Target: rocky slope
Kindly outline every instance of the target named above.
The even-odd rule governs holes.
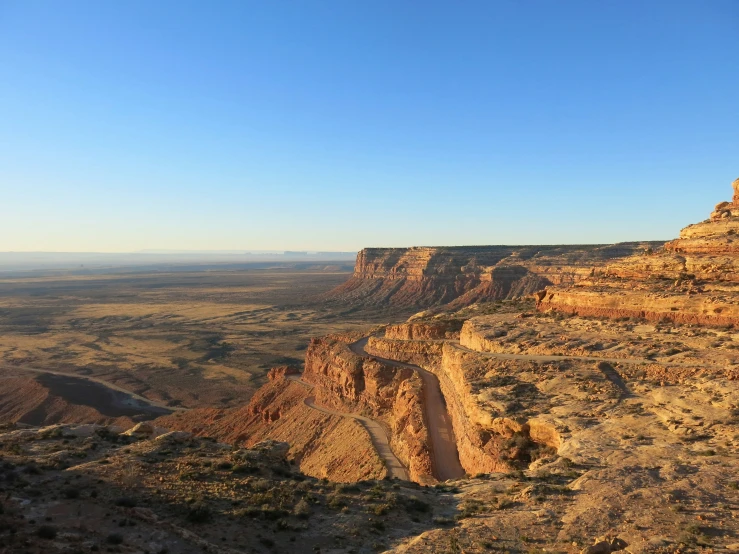
[[[213,437],[220,441],[243,446],[250,446],[267,439],[288,442],[290,446],[287,456],[305,474],[338,482],[353,482],[369,479],[381,479],[387,475],[387,471],[363,428],[356,422],[350,419],[322,413],[307,406],[304,401],[312,394],[302,385],[286,378],[285,372],[272,370],[269,383],[260,388],[246,407],[231,409],[196,409],[157,419],[156,424],[163,427],[190,432],[199,436]]]
[[[145,424],[122,433],[120,428],[91,425],[66,425],[41,428],[7,427],[0,431],[0,552],[41,554],[87,552],[211,554],[272,553],[276,552],[309,553],[320,551],[367,553],[381,551],[439,525],[434,520],[450,520],[456,502],[452,495],[442,490],[422,489],[415,484],[368,481],[349,486],[309,478],[292,468],[286,458],[288,444],[269,440],[244,450],[180,432],[163,432]]]
[[[739,240],[735,237],[739,226],[739,179],[733,182],[734,200],[718,204],[708,220],[683,228],[678,239],[668,242],[661,249],[647,251],[596,269],[592,277],[580,281],[572,286],[553,286],[538,294],[538,309],[544,311],[553,309],[565,313],[606,317],[637,317],[657,321],[664,319],[684,323],[727,325],[739,323]]]
[[[525,296],[551,284],[568,284],[576,282],[589,275],[593,265],[655,247],[660,243],[622,243],[614,245],[437,247],[391,248],[368,248],[359,252],[352,279],[322,297],[325,301],[342,303],[357,307],[429,307],[452,303],[450,307],[460,307],[476,302]]]
[[[48,425],[58,423],[92,423],[131,426],[137,421],[155,418],[157,414],[138,409],[134,406],[117,405],[108,394],[101,394],[101,388],[82,380],[77,380],[73,383],[67,383],[63,378],[46,374],[35,377],[20,374],[16,375],[11,374],[0,379],[0,422],[9,423],[22,423],[34,425]],[[61,394],[61,387],[75,387],[73,395]]]
[[[424,400],[421,378],[411,370],[392,366],[355,354],[347,345],[359,337],[338,335],[313,340],[307,351],[303,379],[314,386],[313,390],[317,403],[343,411],[358,412],[373,418],[387,426],[393,450],[398,458],[407,466],[412,480],[426,482],[433,479],[432,465],[427,426],[424,419]]]

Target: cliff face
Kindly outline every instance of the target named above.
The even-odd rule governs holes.
[[[537,296],[539,311],[555,310],[571,314],[608,317],[638,317],[654,320],[669,320],[681,323],[712,324],[716,325],[739,324],[739,240],[736,235],[739,230],[739,180],[733,182],[735,200],[718,204],[708,220],[683,228],[678,239],[666,243],[659,251],[646,251],[595,269],[592,276],[572,286],[552,286]]]
[[[615,245],[526,246],[434,247],[394,248],[367,248],[358,253],[353,277],[346,283],[327,294],[323,299],[359,306],[425,307],[448,304],[452,307],[461,307],[478,301],[504,299],[525,296],[552,284],[570,284],[590,275],[593,265],[612,259],[627,256],[650,247],[654,247],[659,243],[622,243]]]
[[[319,412],[305,405],[304,401],[311,395],[304,385],[285,379],[284,367],[271,373],[269,382],[259,389],[247,406],[234,409],[195,409],[156,419],[156,425],[168,428],[190,432],[197,435],[216,438],[220,441],[241,446],[251,446],[263,440],[277,440],[289,443],[289,456],[305,474],[340,482],[351,482],[368,479],[379,479],[385,477],[387,472],[363,428],[351,419]]]
[[[455,340],[447,341],[404,340],[390,337],[401,335],[400,328],[412,328],[418,333],[425,324],[435,329],[439,324],[408,323],[389,327],[385,337],[371,337],[366,350],[371,354],[417,365],[433,373],[437,376],[452,421],[460,462],[468,474],[506,472],[535,456],[537,451],[560,448],[560,438],[555,426],[541,418],[529,418],[511,417],[507,408],[516,404],[515,392],[506,389],[516,379],[511,376],[522,369],[511,367],[511,362],[486,359],[477,352],[459,349]],[[482,378],[498,381],[504,386],[498,395],[506,400],[492,402],[489,391],[482,393],[479,389]]]
[[[428,432],[424,419],[422,382],[413,370],[387,365],[375,360],[354,354],[348,347],[348,339],[336,335],[312,340],[307,352],[303,379],[314,386],[313,393],[318,404],[340,411],[362,413],[387,425],[393,451],[408,468],[411,479],[420,482],[432,480],[432,466]]]

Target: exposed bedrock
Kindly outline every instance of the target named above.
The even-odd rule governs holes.
[[[559,449],[560,437],[554,424],[543,418],[523,418],[509,417],[506,405],[516,400],[497,405],[479,391],[480,382],[488,379],[497,380],[499,375],[515,370],[512,363],[502,364],[496,360],[486,359],[481,353],[464,351],[451,342],[443,341],[432,342],[399,340],[373,336],[365,349],[372,354],[418,365],[434,373],[438,379],[452,420],[460,461],[466,472],[470,474],[497,472],[506,472],[530,462],[536,451],[544,449]]]
[[[708,220],[683,228],[679,238],[667,243],[658,251],[649,250],[596,268],[591,277],[571,286],[549,286],[545,291],[537,293],[537,308],[541,311],[552,310],[583,316],[596,316],[613,318],[634,317],[656,320],[669,320],[679,323],[718,325],[739,324],[739,179],[732,184],[734,194],[732,202],[719,203]]]
[[[385,337],[389,339],[412,340],[427,340],[450,339],[457,338],[464,322],[463,320],[449,319],[435,321],[421,322],[416,323],[412,322],[392,325],[388,325],[385,330]]]
[[[682,324],[725,325],[739,324],[739,303],[730,295],[723,294],[687,296],[683,294],[604,289],[592,288],[569,290],[548,289],[539,299],[537,307],[541,312],[552,309],[570,315],[616,318],[639,318],[655,321],[667,320]]]
[[[290,445],[288,456],[305,474],[340,482],[352,482],[367,479],[378,479],[386,476],[387,471],[365,431],[359,423],[349,418],[322,413],[307,406],[304,402],[310,394],[306,386],[284,377],[292,371],[283,367],[271,372],[269,381],[259,389],[246,407],[228,409],[206,408],[189,410],[157,419],[155,424],[167,428],[191,432],[197,435],[211,437],[230,444],[250,446],[265,440],[287,441]]]
[[[411,479],[420,482],[433,480],[432,466],[428,432],[424,419],[423,391],[421,379],[413,370],[391,366],[369,358],[358,356],[348,348],[348,339],[330,336],[312,340],[307,352],[303,380],[316,386],[313,390],[317,403],[341,411],[362,413],[387,425],[393,451],[408,468]]]
[[[657,247],[659,243],[623,243],[614,245],[437,247],[391,248],[367,248],[358,253],[353,277],[347,282],[325,295],[323,299],[359,306],[427,307],[449,304],[454,308],[480,301],[516,298],[530,294],[549,284],[570,284],[590,275],[592,267],[597,263],[626,256],[650,247]]]

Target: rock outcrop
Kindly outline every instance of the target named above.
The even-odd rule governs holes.
[[[482,370],[489,377],[500,374],[499,379],[510,381],[508,364],[480,359],[478,353],[459,349],[455,340],[443,341],[405,340],[386,337],[371,337],[366,350],[371,354],[414,364],[434,373],[437,377],[452,421],[460,462],[468,474],[499,472],[507,472],[529,462],[539,452],[558,449],[560,443],[559,436],[554,427],[541,420],[530,420],[508,416],[505,409],[490,401],[476,391]]]
[[[622,243],[613,245],[436,247],[390,248],[367,248],[358,253],[353,278],[324,296],[324,300],[365,307],[380,307],[384,306],[418,308],[445,305],[460,307],[476,302],[521,297],[532,293],[548,285],[571,284],[590,275],[591,268],[597,263],[630,255],[636,252],[655,247],[661,243]]]
[[[212,437],[229,444],[250,447],[267,439],[290,443],[288,456],[306,475],[342,482],[347,482],[386,477],[387,471],[363,428],[351,419],[318,412],[304,404],[311,393],[306,386],[283,377],[284,368],[278,368],[271,375],[271,380],[258,390],[248,405],[241,408],[227,409],[195,409],[160,418],[156,421],[157,425],[190,432],[198,436]]]
[[[340,411],[361,413],[385,424],[388,428],[392,448],[397,457],[407,466],[412,480],[423,482],[433,480],[432,464],[429,443],[428,429],[424,421],[423,392],[421,379],[414,371],[385,364],[370,358],[359,356],[350,350],[348,337],[336,335],[312,340],[307,352],[303,379],[314,386],[313,392],[317,403]]]
[[[596,268],[591,277],[569,286],[550,286],[537,294],[537,306],[540,311],[553,310],[571,314],[616,318],[631,317],[687,323],[722,325],[739,324],[739,216],[739,180],[733,182],[734,196],[733,201],[718,204],[708,220],[683,228],[678,239],[668,242],[660,250],[649,249],[630,257]]]

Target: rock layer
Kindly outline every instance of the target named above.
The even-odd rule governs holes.
[[[408,468],[411,479],[420,482],[433,480],[432,466],[428,432],[424,417],[423,393],[421,379],[413,370],[395,367],[354,353],[347,347],[352,338],[341,336],[329,336],[312,340],[307,352],[303,379],[314,386],[313,392],[317,403],[340,411],[362,413],[388,426],[393,452]]]
[[[475,302],[525,296],[552,284],[572,284],[588,276],[595,263],[631,255],[635,252],[658,246],[661,243],[622,243],[613,245],[436,247],[390,248],[367,248],[358,253],[353,278],[324,296],[324,300],[361,306],[427,307],[448,304],[452,307],[461,307]]]
[[[537,307],[540,311],[553,310],[585,316],[617,317],[631,317],[687,323],[721,325],[739,324],[739,237],[739,201],[739,180],[733,182],[734,200],[718,204],[708,220],[683,228],[678,239],[669,242],[656,251],[649,249],[637,255],[594,269],[592,277],[570,286],[551,286],[537,294]]]

